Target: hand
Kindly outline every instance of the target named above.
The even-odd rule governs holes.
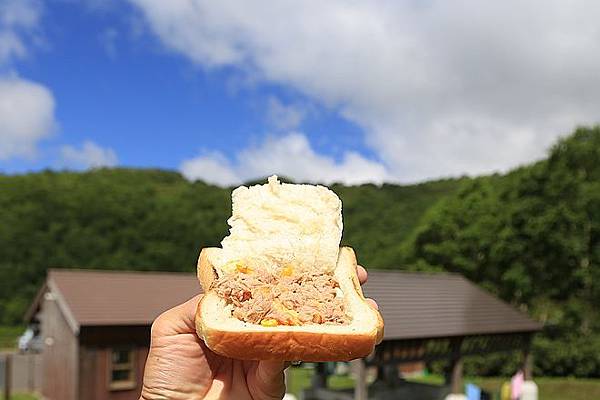
[[[201,297],[199,295],[180,305],[161,314],[152,324],[151,344],[145,368],[141,400],[184,400],[206,399],[281,400],[285,392],[284,371],[289,364],[282,361],[248,361],[226,358],[213,353],[196,334],[195,321],[196,308]],[[367,281],[367,271],[359,265],[357,271],[361,285]],[[377,309],[377,304],[371,299],[367,300]]]

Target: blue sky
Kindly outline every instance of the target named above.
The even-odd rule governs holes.
[[[353,4],[334,1],[325,6],[317,2],[245,3],[192,0],[132,0],[128,2],[89,0],[2,0],[0,7],[0,172],[17,173],[46,168],[78,170],[102,166],[158,167],[181,171],[186,177],[226,185],[274,173],[314,182],[413,182],[432,178],[501,171],[540,158],[555,139],[581,124],[598,122],[600,53],[599,7],[594,2],[576,1],[566,6],[561,2],[510,2],[487,10],[468,0],[453,8],[437,3],[394,2]]]
[[[359,128],[324,107],[317,106],[293,90],[275,85],[255,85],[238,82],[245,78],[232,68],[207,70],[196,66],[180,55],[167,51],[146,29],[137,10],[127,4],[114,4],[106,9],[97,9],[70,2],[54,1],[45,9],[39,24],[44,43],[33,48],[29,56],[14,63],[14,68],[21,77],[42,83],[51,90],[56,102],[56,118],[58,125],[52,137],[40,142],[38,155],[34,160],[15,158],[2,163],[4,171],[13,172],[49,167],[76,167],[64,163],[60,156],[60,148],[66,144],[78,147],[90,140],[102,147],[113,149],[118,156],[118,165],[177,169],[183,160],[209,150],[233,153],[247,147],[269,132],[274,135],[278,133],[268,117],[270,101],[301,103],[313,110],[297,127],[307,126],[312,134],[311,141],[316,149],[337,159],[342,151],[349,148],[374,156],[363,145]],[[343,146],[335,146],[342,136],[346,139]]]

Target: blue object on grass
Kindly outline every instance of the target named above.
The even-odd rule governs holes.
[[[469,383],[467,384],[466,385],[466,394],[467,400],[480,400],[481,398],[481,389],[477,386],[473,384]]]

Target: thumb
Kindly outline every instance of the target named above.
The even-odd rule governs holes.
[[[254,399],[282,399],[285,393],[285,384],[284,371],[290,364],[282,361],[258,361],[254,376],[252,388],[251,386],[250,389],[251,394]]]
[[[198,305],[202,295],[197,295],[186,302],[164,312],[158,317],[156,319],[152,325],[152,336],[155,337],[168,336],[188,333],[192,333],[196,331],[195,322],[195,316]]]

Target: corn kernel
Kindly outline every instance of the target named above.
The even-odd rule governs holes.
[[[260,293],[266,296],[270,295],[271,291],[271,289],[269,287],[265,286],[261,287],[260,287],[257,289],[259,293]]]
[[[236,266],[236,270],[241,273],[247,274],[253,271],[252,270],[249,266],[241,263],[237,263]]]
[[[237,271],[237,266],[239,262],[237,261],[231,261],[222,266],[222,270],[227,273],[232,273],[236,271]]]
[[[301,322],[299,318],[299,314],[297,311],[289,309],[283,305],[280,301],[276,300],[272,302],[272,307],[276,310],[287,315],[286,320],[281,322],[282,324],[287,325],[301,325]]]
[[[282,276],[290,277],[293,273],[293,267],[290,265],[286,265],[282,270]]]
[[[263,319],[260,323],[262,326],[267,327],[274,327],[278,325],[278,321],[274,319],[270,318],[266,318],[268,319]]]

